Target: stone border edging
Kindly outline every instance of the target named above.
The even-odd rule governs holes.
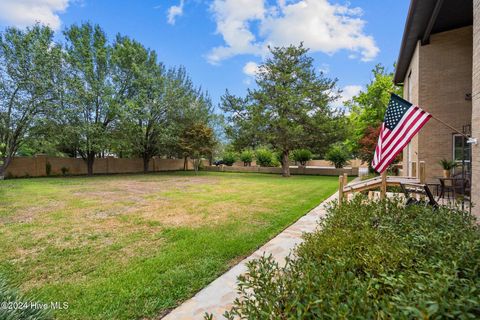
[[[186,301],[162,318],[164,320],[180,320],[203,319],[206,312],[213,315],[215,319],[225,319],[222,314],[231,307],[235,298],[237,297],[237,277],[247,271],[246,263],[251,260],[260,258],[263,254],[271,254],[277,262],[281,265],[285,264],[285,259],[295,247],[303,241],[302,237],[304,233],[309,233],[317,230],[319,219],[326,215],[325,205],[338,198],[338,193],[335,193],[295,222],[252,254],[226,272],[200,291],[193,297]]]

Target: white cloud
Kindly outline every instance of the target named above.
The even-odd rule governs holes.
[[[357,54],[361,60],[367,61],[375,58],[379,51],[372,36],[366,35],[363,30],[366,22],[361,19],[362,12],[361,8],[332,4],[327,0],[299,0],[295,1],[277,0],[276,4],[269,6],[265,0],[214,0],[210,7],[217,25],[217,33],[223,37],[225,45],[213,48],[207,57],[209,62],[214,64],[238,54],[248,54],[261,55],[265,54],[267,45],[282,46],[304,42],[305,46],[309,48],[314,52],[323,52],[329,54],[333,54],[340,50],[348,50],[352,54]],[[254,26],[258,27],[258,32],[254,31]]]
[[[243,73],[251,77],[255,77],[256,73],[257,74],[259,66],[258,65],[258,64],[252,61],[248,62],[247,62],[243,68]]]
[[[176,21],[177,16],[183,16],[184,0],[180,0],[180,1],[179,5],[173,6],[170,7],[167,12],[167,22],[172,25],[174,25]]]
[[[340,98],[333,103],[333,106],[339,108],[343,108],[345,103],[350,100],[355,96],[359,94],[363,89],[364,88],[360,85],[349,85],[345,86],[341,89]]]
[[[52,29],[57,30],[61,27],[61,22],[59,14],[65,12],[69,4],[70,0],[0,0],[0,19],[3,23],[20,27],[24,27],[32,25],[38,22],[44,24],[49,25]]]
[[[250,29],[250,22],[263,19],[266,11],[263,0],[214,0],[210,7],[216,21],[217,27],[216,32],[222,36],[226,46],[221,46],[213,48],[207,58],[210,63],[215,64],[223,60],[238,54],[247,54],[252,53],[257,54],[261,53],[262,48],[261,44],[256,43],[255,35]]]

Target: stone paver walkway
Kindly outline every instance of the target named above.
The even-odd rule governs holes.
[[[252,254],[197,293],[194,297],[186,301],[163,318],[163,320],[180,320],[203,319],[205,312],[212,313],[215,319],[224,319],[222,314],[231,307],[232,303],[237,295],[237,277],[247,271],[246,262],[261,257],[264,253],[271,254],[281,265],[285,263],[285,258],[295,246],[302,241],[302,234],[312,232],[316,229],[318,220],[326,214],[325,208],[325,204],[336,199],[338,195],[334,194],[329,198],[308,213]]]

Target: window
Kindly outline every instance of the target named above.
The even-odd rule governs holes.
[[[471,151],[470,147],[471,145],[467,143],[467,139],[463,136],[458,134],[454,134],[453,137],[453,159],[458,162],[462,162],[463,158],[465,159],[465,162],[470,162],[471,156]]]
[[[463,170],[462,165],[463,158],[465,162],[465,175],[466,173],[469,177],[471,173],[471,144],[467,144],[467,140],[464,136],[457,134],[453,134],[453,159],[458,163],[458,167],[454,169],[454,174],[462,173]]]

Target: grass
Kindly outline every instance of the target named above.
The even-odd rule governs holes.
[[[336,190],[337,177],[297,176],[286,179],[275,175],[235,173],[201,173],[197,176],[187,172],[163,174],[5,180],[0,185],[0,273],[27,295],[45,302],[68,302],[69,309],[54,311],[56,319],[147,319],[156,318],[192,295],[321,202]]]

